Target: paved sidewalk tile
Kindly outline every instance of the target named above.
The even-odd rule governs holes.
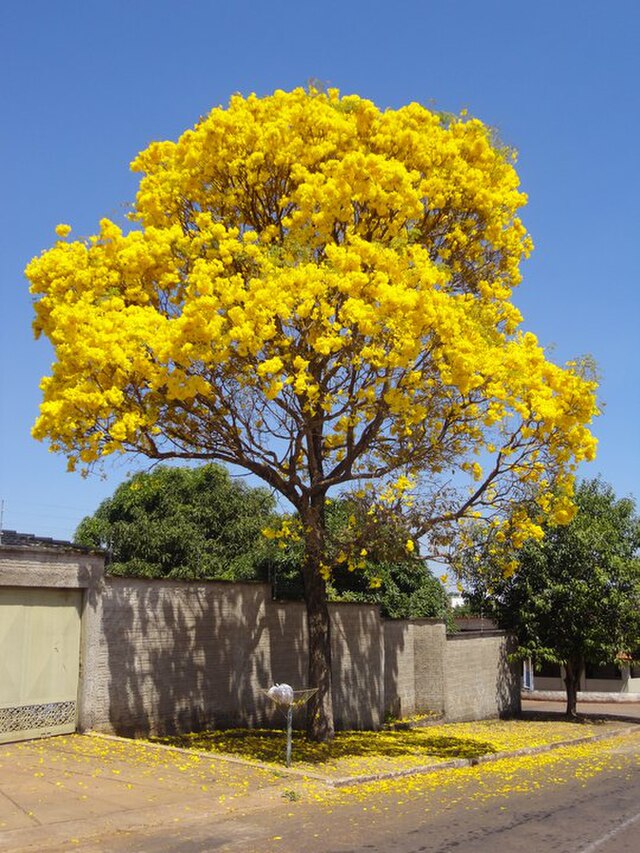
[[[28,849],[30,844],[40,848],[58,838],[87,837],[98,832],[135,825],[155,825],[200,815],[221,818],[241,802],[245,808],[261,808],[279,800],[283,780],[271,771],[231,764],[214,758],[184,756],[135,743],[88,736],[72,735],[0,746],[0,850]]]

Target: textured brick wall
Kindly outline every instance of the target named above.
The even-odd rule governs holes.
[[[305,606],[297,602],[271,602],[268,585],[207,582],[202,584],[108,578],[103,595],[102,631],[96,669],[91,677],[97,713],[91,720],[94,727],[118,732],[179,731],[210,725],[277,723],[282,722],[261,691],[276,682],[288,682],[295,688],[307,686],[307,651]],[[345,727],[376,727],[382,721],[384,652],[381,621],[376,607],[337,605],[332,607],[335,724]]]
[[[102,719],[94,719],[94,726],[119,732],[178,731],[201,727],[206,724],[255,723],[264,722],[267,703],[259,688],[272,684],[271,657],[271,638],[267,613],[267,588],[261,585],[212,583],[192,584],[173,582],[108,578],[105,583],[103,599],[102,633],[95,680],[100,684]]]
[[[90,723],[97,728],[119,732],[178,731],[209,725],[282,723],[260,691],[278,681],[298,687],[307,686],[307,646],[305,608],[301,602],[271,602],[269,587],[260,584],[188,583],[108,578],[102,596],[102,629],[96,668],[89,677],[95,710]],[[468,719],[495,716],[515,709],[519,683],[506,659],[506,638],[502,635],[459,635],[454,639],[446,637],[444,624],[437,620],[381,620],[376,607],[351,604],[331,605],[335,719],[337,727],[377,728],[388,711],[402,717],[428,710],[444,713],[447,719]],[[297,723],[301,723],[304,715],[297,711]]]
[[[336,726],[344,728],[378,728],[383,721],[385,686],[384,682],[385,650],[383,627],[377,607],[344,603],[331,605],[332,627],[332,655],[334,711]]]
[[[519,708],[519,669],[508,662],[507,655],[511,650],[509,638],[499,632],[493,631],[487,634],[462,634],[447,637],[444,623],[437,620],[398,621],[384,622],[385,642],[385,707],[387,712],[400,717],[427,711],[441,713],[449,720],[479,719],[517,712]]]
[[[267,687],[275,683],[287,683],[296,689],[308,686],[307,659],[306,613],[303,602],[270,601],[270,590],[264,586],[270,654],[270,669]]]
[[[414,648],[415,706],[416,712],[434,711],[440,713],[444,712],[445,706],[444,692],[445,688],[444,653],[446,642],[446,629],[443,621],[433,620],[415,620],[414,625]]]
[[[0,546],[0,585],[81,588],[83,592],[80,689],[78,700],[79,728],[134,733],[188,730],[206,725],[283,723],[260,690],[276,682],[287,682],[296,687],[307,686],[307,646],[305,608],[301,602],[272,602],[268,585],[213,582],[196,583],[102,578],[102,557],[57,550]],[[519,679],[507,660],[506,638],[501,635],[464,635],[447,640],[444,623],[437,620],[382,620],[376,607],[352,604],[331,605],[335,719],[339,727],[375,728],[381,724],[386,711],[403,717],[425,710],[444,712],[449,719],[482,718],[518,708]]]
[[[416,710],[415,683],[414,627],[412,622],[405,620],[389,620],[384,622],[385,664],[385,713],[397,717],[405,717],[413,715]]]
[[[520,707],[520,683],[518,666],[508,662],[508,653],[512,650],[509,638],[498,631],[490,634],[454,635],[446,640],[444,653],[445,688],[444,695],[444,712],[447,720],[466,720],[487,718],[517,712]]]

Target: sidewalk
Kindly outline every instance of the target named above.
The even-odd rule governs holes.
[[[180,851],[202,851],[201,847],[190,845],[189,837],[196,839],[206,826],[211,849],[247,840],[244,849],[251,850],[256,826],[287,808],[286,797],[302,781],[277,770],[200,754],[189,754],[138,742],[87,735],[70,735],[0,746],[0,851],[24,851],[113,850],[176,850],[172,840],[180,839]],[[640,703],[612,709],[611,705],[579,705],[580,712],[621,721],[621,725],[612,727],[617,731],[628,728],[628,722],[640,722]],[[548,718],[562,717],[564,706],[559,702],[524,701],[523,718],[531,720],[543,713]],[[131,839],[152,833],[164,846],[131,848]],[[605,725],[597,737],[608,737],[616,733]],[[624,715],[610,715],[611,710],[624,711]],[[254,820],[262,810],[263,820]]]
[[[577,703],[577,713],[588,717],[593,716],[609,718],[613,720],[628,721],[640,721],[640,701],[615,701],[599,702],[585,701],[579,699]],[[521,705],[523,716],[534,714],[543,714],[561,717],[565,714],[566,699],[537,699],[525,698],[523,694]]]
[[[83,849],[83,839],[143,826],[176,825],[202,820],[220,820],[233,811],[254,811],[282,803],[282,792],[291,782],[268,770],[231,764],[219,759],[175,755],[132,742],[118,742],[91,736],[71,735],[0,746],[0,850],[15,851],[37,849]]]

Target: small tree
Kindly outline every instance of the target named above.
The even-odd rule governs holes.
[[[150,473],[138,473],[120,485],[111,497],[102,502],[94,514],[83,519],[76,531],[74,541],[82,545],[107,549],[110,558],[109,569],[110,573],[131,576],[240,580],[257,579],[266,559],[266,543],[261,531],[274,520],[275,501],[268,490],[252,488],[232,479],[224,468],[210,463],[195,469],[160,466]]]
[[[569,525],[548,527],[542,542],[528,542],[517,556],[518,569],[511,577],[505,578],[489,557],[469,572],[472,588],[471,599],[476,608],[481,604],[501,627],[514,633],[519,643],[518,655],[563,664],[566,673],[567,715],[575,718],[578,687],[586,662],[599,663],[617,662],[621,653],[636,653],[640,646],[640,562],[637,557],[640,544],[640,526],[631,498],[617,499],[611,487],[597,479],[582,482],[576,492],[577,514]]]
[[[586,426],[596,411],[593,386],[574,366],[559,367],[549,362],[533,334],[518,332],[521,315],[508,299],[520,280],[519,263],[532,246],[517,212],[524,202],[510,153],[479,120],[440,116],[415,103],[385,112],[360,97],[297,89],[263,98],[234,96],[227,109],[217,108],[175,142],[154,142],[132,162],[142,177],[128,233],[104,218],[95,237],[66,243],[69,225],[58,226],[59,243],[28,264],[27,273],[36,302],[35,333],[47,335],[56,351],[53,373],[42,381],[44,398],[33,434],[67,456],[69,467],[90,466],[113,452],[133,452],[154,459],[216,460],[241,466],[263,480],[293,506],[301,521],[304,546],[303,574],[309,641],[309,684],[319,689],[309,706],[311,735],[321,740],[333,736],[330,627],[325,584],[334,564],[326,542],[325,502],[329,494],[359,483],[374,519],[410,509],[405,525],[434,552],[449,546],[459,524],[479,513],[520,542],[538,530],[539,511],[569,517],[573,465],[594,455],[595,443]],[[533,516],[518,508],[526,497],[536,506]],[[352,538],[354,561],[367,544]]]

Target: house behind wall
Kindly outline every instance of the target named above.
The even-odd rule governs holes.
[[[75,726],[80,730],[98,730],[129,735],[191,730],[205,726],[279,724],[262,691],[275,682],[287,682],[297,688],[306,685],[307,644],[304,603],[272,601],[269,586],[261,583],[189,582],[104,577],[101,556],[63,548],[1,545],[0,550],[0,615],[3,599],[28,611],[33,589],[74,591],[81,621]],[[335,719],[339,728],[378,728],[388,713],[401,716],[432,710],[451,720],[483,718],[516,712],[519,706],[519,678],[507,661],[508,639],[500,631],[447,637],[443,621],[434,620],[384,620],[376,606],[341,603],[331,605]],[[3,696],[0,679],[0,711],[16,698]],[[50,695],[40,703],[48,708]]]
[[[621,659],[616,663],[602,665],[587,663],[580,677],[579,692],[590,694],[619,694],[630,699],[637,698],[640,693],[640,667]],[[533,671],[533,691],[545,693],[559,693],[564,695],[566,689],[564,681],[565,671],[562,666],[545,662],[532,663],[531,667]]]

